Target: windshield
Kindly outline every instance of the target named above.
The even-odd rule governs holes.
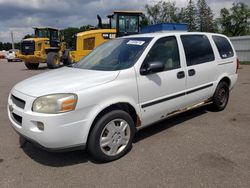
[[[39,38],[45,38],[43,37],[48,38],[51,37],[49,35],[49,31],[46,29],[36,29],[35,35]]]
[[[141,38],[137,37],[139,38],[122,38],[110,40],[109,41],[104,43],[98,47],[85,57],[82,59],[77,63],[72,66],[76,68],[77,68],[93,70],[98,70],[109,71],[120,70],[128,68],[134,65],[137,60],[140,56],[151,40],[153,38]]]
[[[40,29],[36,29],[35,31],[35,35],[39,38],[51,38],[53,40],[57,40],[58,38],[58,31],[56,30]]]

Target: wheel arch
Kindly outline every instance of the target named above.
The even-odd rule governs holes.
[[[227,83],[230,89],[231,85],[231,81],[229,77],[225,75],[222,77],[221,77],[218,83],[218,84],[223,81]]]
[[[88,143],[89,136],[94,126],[99,119],[104,115],[113,110],[122,110],[128,113],[132,118],[134,122],[135,128],[141,126],[141,121],[139,116],[138,113],[133,105],[128,102],[118,102],[116,103],[111,104],[108,106],[106,106],[101,109],[97,114],[93,120],[90,127],[88,134],[87,141]]]

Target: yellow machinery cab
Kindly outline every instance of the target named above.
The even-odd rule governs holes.
[[[78,33],[74,36],[74,44],[73,48],[71,52],[71,57],[73,62],[77,62],[78,61],[85,56],[95,48],[103,43],[108,40],[111,39],[118,37],[140,33],[140,19],[143,13],[140,11],[114,11],[113,14],[107,16],[109,19],[109,28],[104,29],[102,23],[100,16],[97,16],[99,22],[98,25],[98,29],[91,30]]]

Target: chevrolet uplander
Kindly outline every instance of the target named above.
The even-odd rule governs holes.
[[[84,148],[97,160],[104,161],[111,161],[119,158],[126,154],[132,147],[132,142],[136,131],[144,127],[178,113],[198,106],[210,103],[216,111],[224,110],[228,102],[229,93],[237,81],[237,71],[239,64],[234,48],[227,37],[219,34],[192,32],[172,32],[170,33],[156,33],[135,35],[114,39],[102,44],[77,63],[70,66],[46,72],[27,79],[14,86],[10,93],[8,100],[8,115],[13,127],[21,137],[46,149],[51,150],[75,149]]]

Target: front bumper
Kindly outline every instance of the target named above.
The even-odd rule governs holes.
[[[13,89],[8,99],[8,115],[14,129],[22,136],[33,143],[47,150],[55,151],[58,150],[65,150],[71,148],[79,147],[84,148],[85,144],[86,145],[89,128],[87,119],[85,119],[81,111],[78,110],[65,113],[57,114],[46,114],[36,113],[32,111],[32,104],[35,98],[24,94]],[[44,130],[40,130],[38,127],[39,122],[44,124]],[[20,105],[20,101],[25,103],[25,105]],[[11,96],[15,96],[14,100]],[[18,99],[21,99],[18,103]]]
[[[33,55],[24,55],[20,53],[17,53],[16,56],[18,58],[24,61],[24,62],[35,63],[45,63],[46,61],[47,56],[43,54],[40,52],[35,52],[35,54]]]

